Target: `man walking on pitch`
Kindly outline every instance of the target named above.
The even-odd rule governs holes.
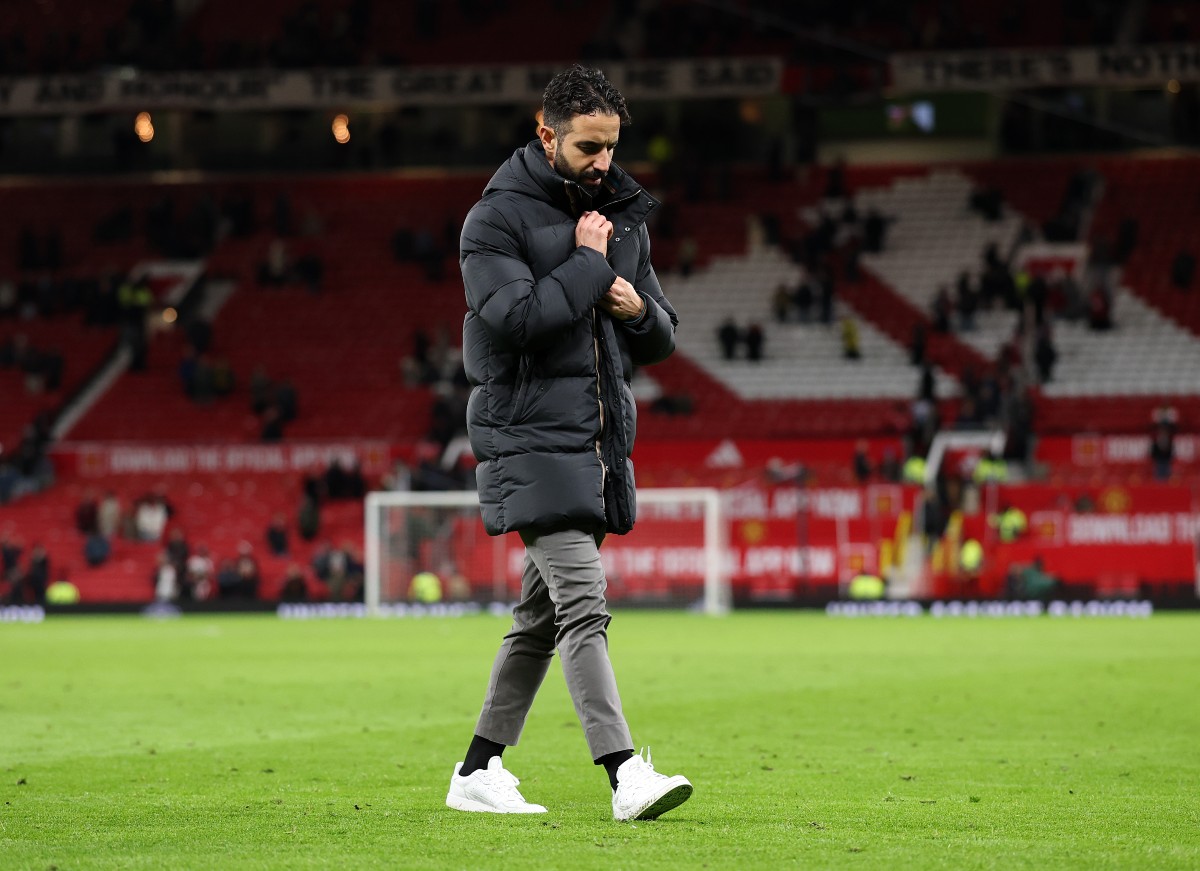
[[[657,774],[648,757],[634,755],[607,649],[606,582],[598,550],[606,533],[628,533],[635,520],[635,486],[631,455],[636,429],[636,408],[629,384],[633,366],[657,363],[672,353],[677,315],[663,295],[650,262],[646,220],[658,203],[612,161],[621,127],[631,121],[624,99],[599,71],[576,66],[554,77],[546,88],[539,137],[519,150],[497,171],[466,218],[461,237],[460,262],[469,310],[464,325],[464,364],[473,387],[467,415],[484,524],[490,535],[519,532],[526,549],[520,600],[493,667],[473,741],[453,774],[446,805],[459,810],[504,813],[542,813],[546,808],[526,802],[500,758],[506,746],[515,745],[556,648],[594,762],[605,767],[613,792],[613,815],[618,820],[654,818],[687,800],[693,788],[685,777]]]

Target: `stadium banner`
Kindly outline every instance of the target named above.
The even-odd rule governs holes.
[[[1073,511],[1078,514],[1088,516],[1092,515],[1157,514],[1173,512],[1187,512],[1193,509],[1193,493],[1190,487],[1166,484],[1113,485],[1028,483],[1003,485],[999,487],[999,501],[1013,505],[1028,513],[1039,511]]]
[[[99,477],[124,474],[267,473],[297,472],[325,468],[335,461],[358,462],[365,474],[381,474],[389,468],[390,451],[388,442],[365,441],[340,443],[241,444],[196,446],[93,444],[84,443],[66,444],[53,449],[51,456],[57,471],[87,477]]]
[[[540,104],[544,87],[559,68],[549,65],[498,65],[286,71],[260,70],[199,72],[143,72],[128,68],[90,74],[0,78],[0,115],[76,114],[103,111],[139,111],[159,109],[234,110],[299,109],[436,105]],[[760,96],[781,92],[785,64],[777,56],[656,61],[628,61],[603,63],[604,71],[628,99],[681,99]]]
[[[890,58],[891,81],[894,88],[901,91],[956,91],[995,90],[1086,85],[1121,87],[1140,86],[1161,87],[1170,80],[1200,81],[1200,43],[1064,48],[1019,48],[956,52],[898,53]]]
[[[854,488],[822,488],[804,491],[791,487],[744,486],[724,494],[728,529],[722,567],[738,599],[791,599],[801,590],[834,590],[858,573],[879,571],[883,541],[894,541],[904,512],[910,511],[918,489],[878,485]],[[611,599],[666,600],[702,596],[707,565],[702,509],[697,503],[640,504],[637,523],[631,534],[607,536],[601,551]],[[493,538],[482,534],[476,510],[448,514],[432,525],[407,527],[421,531],[406,547],[429,563],[442,553],[442,573],[451,570],[480,592],[493,590],[498,571],[512,593],[519,589],[526,552],[518,535]],[[400,589],[405,588],[414,568],[402,557],[394,561]]]
[[[1142,465],[1149,468],[1151,435],[1108,435],[1082,434],[1071,436],[1050,436],[1039,438],[1036,450],[1036,458],[1041,462],[1052,465],[1071,465],[1100,467],[1114,465]],[[1173,438],[1175,463],[1192,464],[1200,461],[1200,435],[1190,434],[1178,434]]]

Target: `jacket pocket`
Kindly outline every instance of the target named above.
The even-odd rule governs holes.
[[[518,366],[517,380],[514,389],[510,416],[508,422],[510,426],[520,422],[521,417],[524,412],[528,394],[532,380],[530,372],[531,368],[528,357],[522,354]]]

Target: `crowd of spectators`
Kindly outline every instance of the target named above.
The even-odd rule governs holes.
[[[361,549],[349,540],[336,548],[327,539],[315,547],[307,571],[298,560],[299,553],[292,543],[293,529],[307,545],[317,540],[321,529],[320,506],[335,500],[363,501],[368,485],[359,462],[341,457],[304,479],[300,505],[293,525],[284,513],[276,511],[263,531],[262,545],[273,561],[292,558],[279,577],[265,577],[254,543],[242,539],[232,554],[213,554],[205,544],[190,542],[183,520],[162,486],[127,503],[111,490],[87,490],[74,510],[73,523],[81,537],[84,562],[92,569],[109,562],[118,538],[136,547],[158,547],[158,557],[149,582],[154,600],[161,603],[221,600],[253,601],[271,593],[284,601],[302,601],[316,596],[338,601],[361,600],[363,568]],[[0,556],[4,570],[0,576],[0,601],[43,603],[50,569],[44,547],[32,548],[27,566],[20,565],[24,546],[9,526],[0,531]]]

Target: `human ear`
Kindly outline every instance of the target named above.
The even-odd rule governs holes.
[[[546,154],[548,158],[553,159],[557,142],[555,131],[551,128],[541,123],[537,130],[537,134],[543,145]]]

